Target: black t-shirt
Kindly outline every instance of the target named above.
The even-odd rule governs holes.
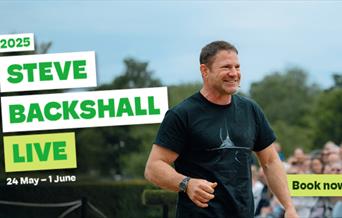
[[[230,105],[218,105],[209,101],[198,92],[167,112],[158,132],[155,143],[176,152],[180,155],[175,162],[175,167],[176,171],[192,178],[199,178],[218,183],[214,193],[215,198],[209,201],[209,207],[205,208],[197,207],[188,197],[185,193],[179,193],[177,208],[177,218],[190,217],[202,218],[253,217],[254,205],[252,192],[250,164],[251,160],[251,151],[261,151],[275,141],[275,136],[263,113],[256,103],[244,97],[237,95],[233,95]]]

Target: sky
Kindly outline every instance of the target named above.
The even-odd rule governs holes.
[[[231,42],[238,48],[242,74],[242,81],[241,86],[243,91],[248,91],[251,83],[261,81],[265,76],[277,71],[284,71],[290,67],[299,67],[307,71],[309,75],[309,82],[318,84],[323,88],[327,88],[333,85],[332,74],[338,72],[342,72],[342,22],[342,2],[336,1],[62,1],[0,1],[0,34],[19,33],[34,33],[36,43],[53,41],[53,45],[48,53],[54,53],[84,51],[96,51],[97,78],[99,84],[110,83],[113,79],[124,71],[123,59],[129,57],[149,62],[149,69],[154,72],[154,76],[161,79],[164,84],[169,85],[191,82],[201,81],[198,58],[201,48],[212,41],[219,40],[225,40]]]

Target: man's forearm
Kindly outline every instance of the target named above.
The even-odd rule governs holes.
[[[286,210],[291,209],[293,209],[293,205],[291,200],[290,193],[288,187],[287,179],[285,171],[283,165],[279,159],[274,159],[269,163],[264,166],[263,167],[264,173],[266,177],[268,184],[269,187]]]
[[[148,162],[147,164],[145,172],[145,178],[154,184],[162,188],[177,192],[179,191],[179,184],[185,177],[185,176],[179,173],[172,167],[168,164],[160,160],[156,160],[158,161]]]
[[[157,145],[153,145],[149,158],[146,165],[145,172],[145,178],[156,185],[162,188],[178,192],[179,190],[179,185],[185,176],[177,172],[171,165],[178,158],[178,154],[170,150]],[[199,207],[208,207],[208,202],[214,198],[214,189],[218,184],[215,182],[210,182],[204,179],[190,178],[184,190],[192,201]]]

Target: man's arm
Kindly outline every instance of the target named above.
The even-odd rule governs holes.
[[[178,158],[178,154],[173,151],[158,145],[153,145],[151,152],[146,165],[145,172],[145,178],[156,185],[162,188],[177,192],[179,191],[179,184],[186,176],[179,173],[170,165]],[[217,183],[212,183],[208,181],[201,179],[197,179],[191,178],[188,183],[188,188],[187,186],[186,192],[191,200],[199,207],[208,207],[208,202],[214,197],[213,193]]]
[[[298,216],[292,203],[288,186],[286,174],[283,165],[280,160],[278,155],[273,145],[271,145],[266,148],[256,153],[260,163],[264,171],[269,187],[276,196],[285,209],[285,218],[297,218]]]
[[[178,158],[178,154],[170,150],[157,145],[153,145],[151,152],[146,165],[145,172],[145,178],[159,187],[177,192],[179,191],[178,185],[185,177],[185,176],[175,171],[175,169],[170,165]]]

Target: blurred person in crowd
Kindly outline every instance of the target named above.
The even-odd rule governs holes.
[[[260,214],[255,216],[255,218],[283,218],[284,216],[284,210],[278,199],[273,194],[273,196],[270,200],[270,204],[267,206],[262,207],[261,210]]]
[[[332,212],[332,218],[341,218],[342,216],[342,200],[339,200],[335,205]]]
[[[331,168],[330,169],[331,174],[342,174],[342,162],[340,161],[336,161],[338,162],[335,162],[331,164],[330,165]]]
[[[260,167],[258,173],[259,181],[262,183],[263,187],[261,192],[261,196],[259,201],[256,205],[255,212],[255,216],[259,216],[260,215],[263,208],[269,208],[270,206],[270,201],[272,197],[272,194],[268,187],[266,178],[264,173],[263,168]]]
[[[278,199],[277,200],[276,196],[273,196],[272,201],[271,199],[272,214],[271,212],[272,216],[272,217],[277,218],[283,218],[285,210],[284,212],[284,210]]]
[[[318,197],[292,197],[292,201],[300,218],[309,218],[312,211],[312,209],[317,203],[319,199]],[[297,161],[297,160],[298,159],[293,156],[287,161],[289,162],[291,167],[288,169],[287,173],[290,174],[299,174],[303,173],[302,163]],[[302,153],[297,151],[298,153]]]
[[[306,155],[305,159],[306,158],[301,166],[301,173],[305,173],[306,174],[311,172],[310,167],[311,169],[311,159],[310,157]]]
[[[320,157],[318,156],[314,156],[316,157],[312,157],[311,161],[310,168],[311,173],[316,174],[322,174],[323,172],[323,166],[324,166],[322,161]]]
[[[319,199],[317,203],[313,209],[313,213],[317,218],[322,217],[332,217],[333,209],[336,204],[337,200],[338,201],[342,199],[339,197],[319,197]],[[325,174],[341,174],[342,167],[342,163],[340,161],[338,162],[328,163],[324,165],[323,172]],[[342,218],[342,213],[341,215],[339,218]]]
[[[290,164],[290,168],[286,171],[291,174],[295,174],[300,173],[298,174],[308,173],[308,172],[310,168],[310,158],[306,155],[305,154],[301,148],[296,148],[298,149],[295,149],[293,156],[291,156],[288,160],[288,164]]]
[[[339,147],[337,146],[333,146],[335,147],[331,147],[331,148],[328,155],[327,156],[327,164],[330,164],[331,165],[337,162],[340,162],[341,160],[339,152]]]
[[[300,165],[296,158],[294,156],[290,156],[287,162],[289,166],[287,169],[287,173],[290,174],[296,174],[300,173],[300,169],[299,165]]]
[[[332,165],[333,164],[341,161],[341,160],[340,156],[338,152],[334,153],[330,153],[330,154],[328,158],[328,164]]]
[[[326,162],[324,166],[323,173],[326,174],[335,174],[339,169],[339,167],[342,161],[337,152],[336,147],[331,147],[329,152],[328,155],[324,155],[328,157],[327,159],[326,157]],[[339,174],[338,172],[337,174]]]
[[[340,197],[330,197],[330,201],[333,206],[332,215],[333,218],[341,218],[342,216],[342,196]],[[330,170],[331,174],[342,174],[342,161],[337,161],[339,162],[335,162],[331,164],[330,165],[331,169]]]
[[[332,209],[332,208],[334,204],[329,197],[294,197],[293,201],[296,207],[299,217],[318,218],[331,217]],[[328,164],[324,165],[320,155],[315,154],[311,159],[311,166],[310,164],[311,173],[318,174],[323,174],[321,173],[329,174],[333,172],[332,170],[332,166]]]
[[[326,163],[323,167],[323,174],[331,174],[331,165],[327,164]]]
[[[293,155],[300,164],[304,163],[305,159],[306,161],[306,156],[302,148],[297,147],[294,151]]]
[[[328,141],[328,143],[327,141],[323,147],[322,154],[321,152],[322,158],[322,160],[324,164],[328,164],[329,160],[328,161],[330,153],[336,151],[336,147],[337,148],[339,147],[333,142],[332,141]]]
[[[257,206],[261,199],[262,193],[263,187],[264,189],[264,185],[263,183],[259,181],[258,170],[257,166],[255,165],[251,165],[252,181],[252,190],[254,198],[254,207],[256,211]]]

